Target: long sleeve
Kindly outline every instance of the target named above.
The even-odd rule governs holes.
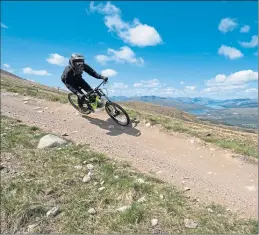
[[[89,75],[98,79],[100,79],[100,75],[93,69],[88,65],[86,64],[84,64],[84,71],[89,74]]]

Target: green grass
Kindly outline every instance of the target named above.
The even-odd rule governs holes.
[[[174,132],[178,132],[187,134],[191,136],[196,137],[206,142],[212,143],[220,147],[225,149],[229,149],[236,153],[251,157],[258,158],[257,141],[257,135],[254,133],[247,133],[243,137],[242,132],[238,132],[238,136],[234,131],[232,134],[229,134],[229,130],[221,128],[215,129],[216,125],[213,126],[209,125],[201,125],[201,123],[188,122],[178,119],[176,119],[157,114],[152,114],[132,109],[125,107],[126,111],[130,114],[131,119],[135,119],[144,120],[152,125],[159,125],[166,131],[170,133]],[[205,135],[210,132],[209,136]]]
[[[1,150],[2,164],[7,167],[1,170],[1,225],[2,233],[22,233],[27,231],[28,225],[36,224],[33,233],[130,233],[207,233],[227,234],[234,233],[257,233],[258,221],[238,219],[235,215],[225,211],[222,207],[215,205],[207,205],[215,211],[209,214],[205,205],[198,204],[187,198],[184,193],[158,180],[137,172],[126,164],[115,162],[104,155],[90,151],[87,146],[77,146],[72,143],[59,148],[49,149],[37,149],[36,147],[40,138],[45,134],[36,127],[29,127],[16,120],[1,116]],[[89,162],[94,165],[92,180],[87,183],[82,183],[82,178],[88,171],[86,166]],[[199,224],[196,229],[186,229],[183,222],[186,217],[192,219]],[[46,212],[54,206],[60,206],[60,213],[54,217],[46,217]],[[152,229],[150,220],[154,218],[158,218],[158,226]],[[131,206],[125,211],[119,213],[116,209],[123,206]],[[89,208],[95,208],[96,214],[92,215],[88,213]],[[139,178],[143,179],[145,183],[137,183]],[[137,202],[142,197],[147,199],[143,202]],[[99,191],[99,187],[105,187],[104,191]],[[164,199],[159,198],[160,193],[164,195]],[[75,169],[79,164],[83,169]],[[221,217],[216,216],[220,213]]]
[[[10,92],[17,93],[21,95],[36,97],[40,99],[43,99],[56,102],[64,103],[68,103],[67,94],[63,92],[59,92],[53,88],[48,88],[38,84],[33,84],[28,81],[20,79],[14,78],[9,77],[3,74],[1,74],[1,90],[4,90]]]

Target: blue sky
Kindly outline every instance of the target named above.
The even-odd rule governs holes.
[[[127,96],[142,95],[153,95],[177,97],[182,96],[195,97],[199,96],[221,98],[258,97],[258,25],[257,2],[211,2],[207,1],[197,2],[159,2],[94,2],[73,1],[61,2],[44,1],[12,2],[2,1],[1,34],[2,38],[1,47],[1,67],[23,77],[46,85],[63,87],[60,76],[71,54],[75,52],[85,54],[86,62],[98,72],[109,76],[109,82],[108,86],[111,95],[123,95]],[[94,87],[100,82],[87,75],[83,77]]]

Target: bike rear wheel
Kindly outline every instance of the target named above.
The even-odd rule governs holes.
[[[79,108],[78,103],[78,99],[77,95],[73,94],[74,93],[69,93],[68,95],[68,99],[70,103],[74,108],[80,112],[80,113],[85,114],[87,115],[91,113],[91,111],[86,108],[83,110]]]
[[[111,102],[107,102],[105,106],[105,109],[107,113],[114,121],[123,126],[127,126],[130,122],[130,120],[129,116],[125,110],[119,105],[115,103]]]

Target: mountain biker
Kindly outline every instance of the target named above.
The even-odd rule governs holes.
[[[61,80],[70,91],[77,95],[78,99],[78,105],[81,110],[83,109],[83,102],[85,95],[81,90],[82,89],[88,93],[89,92],[93,91],[93,90],[90,86],[82,77],[83,72],[87,73],[91,76],[97,79],[102,79],[107,82],[108,81],[108,77],[103,76],[99,74],[93,69],[88,65],[85,63],[84,56],[80,54],[74,54],[76,53],[72,54],[69,60],[69,65],[65,68],[61,77]]]

